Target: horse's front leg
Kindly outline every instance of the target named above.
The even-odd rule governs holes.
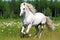
[[[22,26],[21,33],[21,37],[24,37],[25,35],[25,31],[24,33],[25,26]]]
[[[22,28],[21,33],[24,34],[25,34],[24,30],[25,28],[23,25]]]
[[[32,34],[28,34],[30,29],[32,26],[32,24],[29,24],[27,30],[26,31],[26,35],[27,33],[30,37],[31,35]]]

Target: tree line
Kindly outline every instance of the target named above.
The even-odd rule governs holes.
[[[26,2],[30,3],[36,8],[37,12],[41,12],[48,16],[55,17],[59,16],[60,14],[60,2],[56,0],[55,1],[51,0],[50,1],[46,0],[36,0],[32,1],[28,0]],[[4,1],[0,0],[0,19],[3,18],[19,18],[20,16],[19,17],[20,11],[20,5],[23,1],[24,0],[20,0],[14,1],[16,0],[8,1]]]

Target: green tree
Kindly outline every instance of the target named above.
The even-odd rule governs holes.
[[[16,3],[15,0],[12,0],[10,4],[12,14],[14,14],[15,7]]]
[[[0,0],[0,18],[3,18],[3,4],[2,0]]]
[[[49,7],[48,6],[44,12],[46,16],[51,16],[51,11]]]
[[[4,18],[6,18],[10,17],[10,6],[8,2],[4,2],[4,16],[3,14]]]

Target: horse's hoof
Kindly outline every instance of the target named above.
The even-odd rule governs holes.
[[[27,34],[26,32],[25,36],[30,37],[31,37],[31,34]]]
[[[25,31],[24,33],[20,33],[20,36],[23,37],[25,36]]]
[[[19,34],[23,36],[21,37],[31,37],[31,34],[25,33],[26,32]]]
[[[29,38],[30,37],[33,35],[29,34]]]

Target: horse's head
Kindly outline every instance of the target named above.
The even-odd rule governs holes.
[[[20,17],[21,16],[25,14],[25,3],[22,3],[20,6],[20,11],[21,9],[20,13]]]
[[[23,2],[25,3],[21,3],[20,7],[21,13],[20,11],[20,16],[24,15],[26,12],[31,12],[33,14],[37,13],[36,12],[36,10],[31,4],[27,3]]]

